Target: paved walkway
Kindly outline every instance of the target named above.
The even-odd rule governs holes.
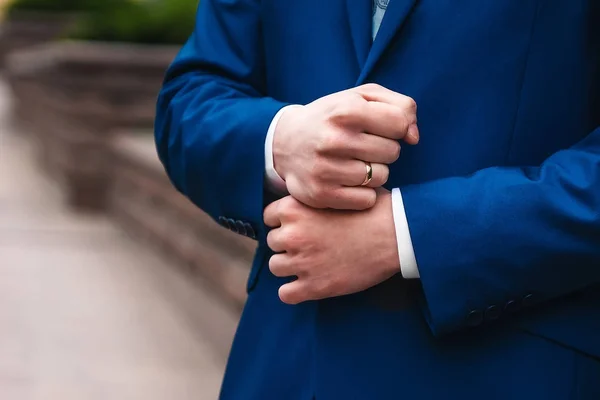
[[[6,89],[0,85],[0,399],[21,400],[108,400],[156,400],[216,399],[224,367],[223,349],[216,350],[213,339],[230,340],[237,319],[209,295],[199,290],[142,246],[131,240],[104,218],[75,215],[64,209],[56,188],[39,174],[27,143],[7,124],[8,104]]]

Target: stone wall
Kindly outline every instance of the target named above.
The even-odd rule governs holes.
[[[245,300],[245,287],[256,244],[251,240],[224,229],[173,188],[157,156],[151,132],[117,133],[111,149],[114,180],[110,192],[110,212],[114,219],[133,236],[147,243],[149,251],[159,251],[172,261],[173,266],[178,266],[192,279],[210,282],[212,288],[228,302],[239,311],[242,307]]]
[[[106,206],[106,191],[111,177],[107,174],[110,169],[105,167],[107,160],[107,151],[116,128],[136,128],[152,126],[155,113],[156,100],[166,69],[178,51],[178,47],[142,46],[79,42],[65,42],[48,44],[16,52],[10,55],[7,61],[7,77],[15,96],[15,105],[19,123],[26,124],[38,146],[41,166],[63,185],[70,205],[79,210],[92,211],[103,211]]]
[[[0,67],[4,65],[5,57],[15,50],[24,49],[59,38],[69,27],[74,21],[75,16],[57,13],[25,12],[22,11],[13,13],[6,18],[0,26]]]

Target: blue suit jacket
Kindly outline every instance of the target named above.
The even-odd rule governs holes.
[[[232,399],[449,399],[597,399],[600,392],[600,0],[392,0],[375,42],[371,45],[371,0],[202,0],[195,31],[169,70],[158,103],[156,138],[159,154],[175,186],[216,220],[240,233],[258,237],[259,247],[248,284],[249,297],[232,350],[221,398]],[[404,149],[400,158],[392,167],[388,188],[401,187],[421,278],[419,283],[396,278],[360,294],[293,306],[281,304],[276,291],[284,281],[270,275],[262,212],[270,197],[264,187],[264,139],[272,118],[284,104],[302,103],[367,82],[374,82],[413,97],[419,105],[420,145]]]

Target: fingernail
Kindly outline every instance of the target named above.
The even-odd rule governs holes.
[[[418,142],[420,138],[419,130],[417,125],[415,124],[414,124],[410,126],[408,130],[408,136],[412,138],[415,142]]]

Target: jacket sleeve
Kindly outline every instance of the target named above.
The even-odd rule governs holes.
[[[402,193],[425,296],[424,308],[429,325],[437,336],[490,320],[504,317],[520,305],[528,307],[600,284],[600,127],[574,146],[556,153],[536,167],[512,168],[487,168],[467,177],[450,178],[404,187]]]
[[[271,120],[285,104],[265,96],[266,89],[259,0],[202,0],[198,10],[195,30],[168,70],[158,99],[155,135],[159,156],[174,186],[215,220],[228,219],[233,224],[250,225],[259,238],[265,235],[262,217],[264,200],[265,140]]]

